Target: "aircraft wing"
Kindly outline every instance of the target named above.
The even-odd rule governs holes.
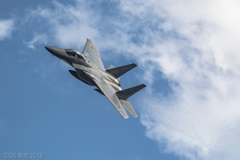
[[[99,88],[102,92],[112,104],[115,108],[121,115],[125,120],[126,118],[127,120],[128,116],[125,110],[122,106],[116,94],[116,92],[105,80],[95,79],[94,80],[94,81]]]
[[[97,47],[90,39],[87,39],[87,41],[83,50],[83,54],[90,60],[90,64],[93,63],[97,66],[95,67],[101,68],[99,69],[105,70],[105,69],[101,60]]]

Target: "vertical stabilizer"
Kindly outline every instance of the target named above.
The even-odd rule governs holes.
[[[113,65],[110,65],[107,69],[107,70],[115,68]]]

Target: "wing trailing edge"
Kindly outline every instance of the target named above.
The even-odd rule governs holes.
[[[135,67],[138,66],[134,63],[132,64],[131,64],[119,67],[114,68],[113,69],[111,64],[108,69],[106,71],[115,77],[118,78]]]

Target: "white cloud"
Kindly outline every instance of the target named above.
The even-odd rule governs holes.
[[[12,20],[0,20],[0,41],[1,41],[6,38],[9,38],[11,34],[14,27],[13,24],[14,26],[14,21]]]
[[[240,50],[240,23],[239,14],[240,2],[232,0],[227,1],[221,0],[197,0],[193,1],[187,0],[180,1],[174,0],[162,0],[136,1],[121,1],[119,8],[122,17],[114,18],[110,17],[108,21],[96,11],[83,2],[77,2],[75,6],[64,6],[55,2],[55,9],[53,10],[42,8],[32,12],[34,16],[38,16],[42,18],[51,25],[51,32],[55,42],[64,47],[84,46],[85,38],[91,38],[99,47],[100,51],[106,49],[113,49],[115,53],[124,53],[127,57],[132,56],[139,61],[140,66],[146,71],[146,80],[149,84],[158,83],[153,80],[155,70],[160,70],[169,81],[174,93],[168,97],[163,97],[159,94],[148,92],[150,95],[145,98],[145,103],[142,108],[141,117],[141,122],[147,128],[146,135],[162,144],[164,140],[167,152],[173,152],[183,157],[190,159],[220,159],[231,160],[238,159],[240,146],[239,130],[240,118],[240,102],[239,98],[240,94],[240,64],[239,66]],[[101,28],[102,25],[106,25],[106,30]],[[151,70],[150,74],[148,71],[149,67]],[[103,58],[104,53],[100,52]]]
[[[239,1],[167,1],[147,1],[137,2],[131,1],[131,4],[123,2],[122,7],[126,12],[130,12],[134,16],[141,17],[142,19],[151,18],[159,19],[163,22],[158,23],[158,31],[162,30],[170,35],[166,38],[160,38],[161,34],[156,32],[153,42],[153,50],[148,47],[147,51],[156,56],[151,57],[151,61],[155,63],[170,81],[176,82],[178,86],[172,86],[174,91],[170,103],[169,98],[165,100],[161,97],[157,97],[146,99],[146,107],[143,108],[141,121],[147,128],[147,136],[161,143],[164,140],[168,141],[166,147],[168,152],[173,152],[190,159],[238,159],[240,146],[239,130],[240,118],[240,87],[239,83],[240,73],[239,59],[240,41],[240,21],[237,17],[240,13],[239,9],[240,5]]]
[[[55,1],[54,0],[54,4],[56,8],[53,10],[46,8],[39,7],[37,10],[33,10],[31,13],[32,17],[40,17],[44,19],[44,21],[48,21],[49,29],[50,33],[48,38],[52,38],[51,41],[53,41],[62,47],[70,47],[74,46],[79,48],[83,44],[85,43],[87,37],[89,37],[94,38],[98,33],[98,32],[92,25],[94,24],[95,20],[95,19],[90,10],[87,11],[79,2],[76,6],[67,5],[63,5]]]

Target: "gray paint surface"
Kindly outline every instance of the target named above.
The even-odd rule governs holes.
[[[121,85],[119,81],[119,77],[138,65],[134,64],[131,64],[115,68],[112,64],[106,71],[103,65],[101,58],[96,45],[88,38],[82,53],[71,49],[64,49],[56,47],[48,46],[45,47],[49,52],[58,58],[61,59],[68,64],[75,68],[76,71],[71,70],[69,71],[74,77],[88,85],[98,87],[94,90],[104,95],[111,103],[124,119],[129,118],[125,110],[125,109],[129,111],[134,117],[138,116],[131,104],[127,99],[134,94],[145,87],[147,86],[144,84],[124,90],[120,87]]]

